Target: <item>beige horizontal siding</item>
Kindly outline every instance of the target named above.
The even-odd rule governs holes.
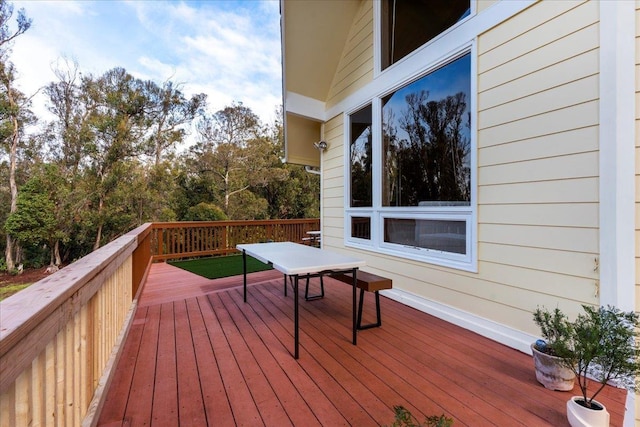
[[[339,115],[325,122],[325,131],[324,138],[328,142],[329,146],[328,150],[323,154],[322,176],[323,180],[322,195],[322,203],[323,209],[321,218],[323,233],[323,247],[328,248],[334,245],[332,242],[338,241],[342,243],[343,239],[344,209],[344,180],[343,149],[344,145],[343,138],[344,131],[343,116]]]
[[[542,11],[542,8],[531,9],[531,13],[524,12],[529,16],[528,24],[536,26],[525,30],[521,28],[516,32],[517,36],[491,49],[484,50],[482,55],[478,59],[478,69],[484,72],[522,58],[526,58],[531,54],[544,50],[548,51],[556,48],[554,44],[575,33],[577,34],[588,27],[592,27],[598,22],[598,2],[590,1],[556,15],[545,13],[534,14],[538,10]],[[564,7],[575,6],[573,2],[561,2]],[[504,27],[503,32],[508,30]],[[567,59],[564,56],[561,60]]]
[[[636,122],[635,133],[636,149],[635,162],[636,178],[635,182],[636,188],[635,204],[636,208],[635,233],[635,239],[636,243],[635,248],[636,259],[635,266],[635,299],[635,308],[636,312],[640,311],[640,197],[639,193],[640,183],[640,110],[639,106],[640,104],[640,0],[636,0],[636,12],[635,16],[636,28],[635,55],[635,70],[636,108],[635,112]],[[640,394],[636,393],[635,400],[635,415],[636,425],[640,424]]]
[[[538,115],[551,111],[559,110],[586,103],[598,99],[599,95],[598,75],[592,75],[518,99],[489,108],[483,109],[478,115],[478,127],[484,129]]]
[[[541,1],[478,37],[477,113],[478,211],[477,237],[478,273],[468,272],[349,247],[348,251],[367,260],[367,269],[393,278],[395,287],[528,333],[537,333],[530,314],[539,305],[558,306],[571,314],[577,313],[582,302],[597,303],[595,261],[598,257],[599,185],[598,123],[599,117],[598,83],[599,35],[597,2],[575,1]],[[331,147],[323,155],[323,247],[344,251],[344,193],[347,178],[344,174],[344,129],[342,116],[336,116],[325,124],[325,138]],[[372,3],[366,0],[356,18],[335,77],[328,105],[335,105],[370,79],[367,69],[372,59]],[[477,13],[490,13],[493,1],[479,1]]]
[[[372,0],[362,1],[361,6],[355,18],[334,77],[327,101],[327,105],[329,108],[373,80],[373,4]]]
[[[539,136],[498,145],[486,146],[478,150],[478,163],[484,167],[508,163],[513,163],[581,153],[593,151],[598,149],[598,126],[593,126],[569,130],[564,132]]]
[[[479,224],[479,243],[488,243],[558,250],[564,251],[583,252],[594,254],[598,252],[598,230],[593,228],[567,227],[551,227],[528,225],[486,224]]]
[[[573,106],[556,111],[551,111],[523,119],[517,122],[510,122],[503,125],[478,130],[479,142],[479,148],[516,141],[563,132],[566,132],[585,127],[598,125],[599,110],[598,101],[593,101]]]
[[[519,183],[478,187],[478,197],[480,205],[491,204],[526,204],[549,203],[585,203],[589,202],[598,203],[598,191],[599,187],[597,178],[588,178],[584,179],[577,179],[557,181],[549,181],[529,183]]]
[[[482,91],[478,101],[478,107],[481,112],[493,107],[498,106],[537,93],[556,88],[568,82],[568,76],[577,80],[598,74],[599,51],[594,48],[563,61],[524,75],[487,90]]]
[[[478,183],[481,186],[510,183],[521,183],[541,181],[573,179],[597,176],[598,168],[598,152],[587,152],[569,155],[509,163],[484,167],[480,169]]]
[[[599,31],[599,26],[595,24],[568,35],[549,44],[541,46],[535,50],[529,52],[490,69],[486,69],[479,65],[478,90],[481,92],[516,79],[522,76],[551,66],[578,55],[592,50],[598,45]]]
[[[485,204],[480,206],[478,210],[478,223],[490,224],[527,225],[558,227],[574,227],[597,228],[599,223],[599,207],[597,203],[560,203],[548,204]]]
[[[546,22],[584,3],[584,0],[569,1],[569,0],[561,1],[549,1],[542,8],[539,4],[534,5],[525,11],[513,17],[502,23],[497,27],[483,34],[481,39],[478,42],[479,49],[483,52],[488,52],[498,47],[503,45],[533,29],[542,25]]]
[[[537,333],[529,314],[539,305],[562,308],[569,313],[577,313],[581,303],[597,303],[596,288],[598,276],[594,269],[599,251],[599,150],[598,132],[599,110],[599,6],[597,2],[541,1],[479,37],[478,48],[478,254],[480,287],[491,284],[484,297],[491,301],[496,314],[488,314],[489,318],[532,333]],[[522,324],[518,325],[518,311],[522,311]]]

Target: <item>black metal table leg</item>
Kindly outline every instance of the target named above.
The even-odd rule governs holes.
[[[298,299],[299,275],[295,275],[294,278],[294,344],[295,348],[294,353],[294,358],[297,359],[299,358],[299,322]]]
[[[243,261],[243,284],[244,302],[247,302],[247,272],[246,255],[246,251],[244,250],[242,251]]]
[[[353,341],[352,339],[353,345],[357,345],[357,322],[356,299],[357,276],[357,268],[353,268],[352,301],[352,307],[353,323],[352,327]]]

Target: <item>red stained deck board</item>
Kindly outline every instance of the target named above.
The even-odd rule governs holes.
[[[313,425],[316,421],[321,425],[329,425],[336,426],[347,424],[345,419],[314,381],[314,375],[310,375],[309,372],[317,372],[322,369],[319,365],[311,366],[302,369],[299,363],[292,358],[289,352],[272,329],[275,321],[268,311],[260,304],[255,304],[245,307],[242,299],[242,295],[238,292],[229,292],[230,296],[239,307],[243,307],[242,312],[246,317],[245,325],[250,325],[262,339],[261,343],[267,351],[261,361],[268,361],[264,366],[263,370],[268,377],[295,425]],[[283,329],[279,329],[287,341],[291,338]],[[300,411],[304,404],[308,405],[309,415],[307,410]]]
[[[211,340],[205,324],[215,322],[215,316],[205,296],[196,298],[190,298],[187,302],[196,358],[198,366],[198,376],[204,402],[208,425],[234,425],[233,415],[219,368],[217,359],[212,349]]]
[[[157,342],[157,357],[155,361],[156,365],[154,380],[154,389],[152,411],[152,419],[154,423],[159,422],[165,422],[169,424],[177,425],[179,416],[178,401],[177,369],[176,348],[176,329],[174,323],[174,303],[165,303],[160,305],[159,330]]]
[[[320,425],[312,412],[295,389],[286,373],[278,365],[270,351],[265,345],[247,318],[252,309],[242,302],[239,303],[231,297],[230,293],[219,294],[221,301],[237,327],[240,334],[244,339],[247,349],[255,360],[259,360],[260,372],[269,386],[278,403],[274,408],[282,409],[288,419],[280,421],[275,417],[282,414],[274,414],[273,420],[265,419],[266,424],[276,425],[278,423],[309,426]]]
[[[145,318],[145,324],[140,344],[140,348],[133,373],[133,378],[129,395],[129,400],[125,412],[124,417],[131,420],[131,426],[148,425],[151,418],[154,393],[154,379],[156,368],[157,347],[160,318],[160,306],[151,306],[147,311]]]
[[[140,304],[100,418],[99,425],[204,425],[219,426],[242,425],[345,425],[374,426],[393,423],[393,405],[403,404],[421,419],[428,415],[444,413],[456,420],[455,426],[509,425],[566,426],[565,404],[571,393],[551,392],[536,382],[531,357],[382,296],[382,327],[358,332],[358,346],[351,345],[351,287],[325,277],[325,299],[304,302],[304,280],[300,285],[300,360],[293,359],[293,292],[283,296],[282,275],[273,271],[250,275],[248,303],[242,302],[242,276],[226,279],[221,283],[204,283],[201,278],[167,265],[154,265],[143,292]],[[601,395],[612,416],[612,426],[621,426],[625,400],[624,391],[608,387]],[[374,319],[374,302],[371,294],[366,294],[364,323]]]
[[[199,369],[196,362],[196,358],[189,317],[187,312],[186,301],[176,301],[174,305],[176,337],[175,341],[178,384],[178,393],[179,425],[207,425],[207,419],[202,396],[200,381],[196,381],[193,379],[199,379]],[[206,366],[202,366],[201,369],[206,369]]]

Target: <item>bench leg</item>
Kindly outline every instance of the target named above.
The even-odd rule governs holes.
[[[308,301],[319,299],[324,297],[324,291],[323,276],[321,275],[319,276],[320,280],[320,286],[321,290],[320,294],[314,295],[309,295],[309,286],[310,278],[308,274],[306,280],[305,296],[305,300]]]
[[[364,289],[360,289],[360,298],[358,310],[357,325],[357,330],[362,330],[381,326],[381,316],[380,305],[379,292],[375,290],[376,310],[377,322],[366,325],[361,324],[362,320],[362,316],[364,297]]]

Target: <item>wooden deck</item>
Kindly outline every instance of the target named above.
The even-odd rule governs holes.
[[[99,425],[212,426],[339,426],[344,425],[367,426],[390,425],[393,421],[393,405],[404,405],[422,422],[427,415],[445,414],[455,419],[454,426],[567,426],[565,404],[571,393],[548,391],[536,382],[531,357],[386,298],[381,298],[383,327],[359,332],[357,347],[351,344],[351,291],[346,284],[325,278],[325,299],[300,303],[300,360],[293,359],[293,307],[292,292],[284,298],[281,274],[274,271],[251,274],[248,301],[242,302],[242,276],[214,281],[204,279],[165,264],[155,264],[145,286],[135,318],[100,417]],[[622,426],[625,392],[607,387],[599,400],[606,404],[612,416],[612,426]],[[374,318],[373,296],[367,294],[364,323]]]

